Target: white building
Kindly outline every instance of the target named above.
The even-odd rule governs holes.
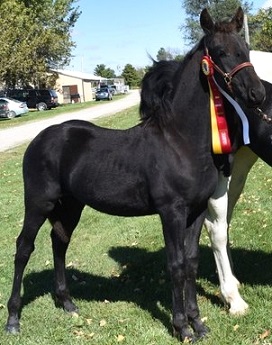
[[[268,52],[258,51],[252,51],[254,50],[250,51],[250,60],[254,67],[256,72],[260,78],[272,83],[272,53]]]

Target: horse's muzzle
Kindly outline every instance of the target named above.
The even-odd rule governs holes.
[[[257,107],[261,105],[264,101],[266,96],[265,89],[262,83],[260,83],[260,86],[256,88],[249,88],[248,93],[248,104],[246,104],[250,107]]]

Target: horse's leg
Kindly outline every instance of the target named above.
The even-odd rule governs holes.
[[[233,165],[231,180],[229,188],[228,197],[228,206],[227,221],[229,225],[232,215],[233,210],[237,202],[244,187],[248,174],[252,167],[255,163],[257,161],[258,157],[252,150],[245,146],[244,146],[239,149],[235,155],[234,160],[234,167]]]
[[[43,214],[39,213],[31,212],[26,209],[24,224],[21,232],[16,242],[16,251],[14,265],[15,263],[14,276],[12,290],[11,295],[8,302],[8,318],[7,322],[6,327],[7,332],[11,333],[15,333],[19,332],[20,328],[19,323],[19,312],[21,305],[21,299],[20,295],[22,279],[24,270],[27,264],[31,254],[34,250],[34,242],[39,229],[42,225],[46,218]]]
[[[59,305],[69,312],[77,311],[77,307],[72,301],[67,284],[65,272],[65,260],[66,252],[70,242],[71,236],[80,219],[81,213],[84,206],[74,199],[69,197],[70,198],[64,198],[58,203],[56,205],[52,213],[49,217],[49,219],[53,227],[51,233],[52,245],[54,261],[55,275],[55,293],[56,305]]]
[[[186,229],[185,240],[186,245],[185,248],[185,260],[186,264],[185,267],[186,271],[185,294],[185,306],[186,314],[188,317],[189,322],[194,330],[196,339],[202,338],[207,334],[209,330],[203,323],[200,318],[199,308],[197,302],[197,292],[196,279],[198,267],[199,257],[199,239],[204,219],[206,214],[206,210],[201,213],[190,227]]]
[[[208,213],[205,221],[205,225],[208,231],[217,267],[222,297],[230,306],[229,310],[231,314],[243,314],[248,307],[247,303],[241,297],[238,290],[239,282],[233,274],[230,259],[228,245],[228,225],[235,205],[243,188],[248,172],[257,159],[257,157],[252,151],[245,147],[243,147],[236,153],[234,161],[233,174],[231,180],[230,186],[228,189],[229,180],[220,174],[217,189],[209,201],[208,208]]]
[[[173,315],[173,327],[174,335],[182,340],[193,340],[194,336],[191,331],[189,325],[189,321],[186,314],[185,293],[186,269],[185,246],[187,246],[185,239],[187,217],[185,208],[177,202],[170,207],[166,207],[159,212],[161,217],[166,248],[168,267],[172,282],[172,293]],[[196,305],[196,296],[192,297],[196,292],[194,288],[188,296],[189,299],[194,300]],[[196,315],[189,315],[195,318],[199,317]],[[201,327],[201,320],[199,326],[199,331]]]
[[[230,305],[230,313],[242,313],[247,309],[247,305],[240,296],[238,289],[239,283],[233,274],[228,254],[228,231],[227,216],[228,194],[229,179],[220,174],[219,177],[217,187],[213,195],[209,200],[208,205],[208,211],[205,222],[205,225],[209,235],[216,263],[220,285],[221,294],[224,301]]]

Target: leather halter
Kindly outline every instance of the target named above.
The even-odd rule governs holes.
[[[229,72],[225,72],[217,65],[214,62],[209,54],[208,50],[209,49],[205,48],[206,52],[206,56],[208,56],[212,65],[216,71],[220,73],[223,77],[230,91],[232,92],[232,88],[231,83],[234,76],[237,72],[246,67],[253,67],[252,63],[248,62],[245,62],[240,64],[235,67]]]

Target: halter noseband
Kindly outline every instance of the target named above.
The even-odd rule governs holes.
[[[253,69],[253,65],[249,62],[245,62],[238,65],[231,70],[231,72],[225,72],[217,65],[214,62],[209,54],[207,47],[205,47],[206,54],[206,58],[208,59],[210,63],[216,71],[220,73],[223,77],[230,91],[232,92],[232,88],[231,83],[234,76],[237,72],[246,67],[252,67]]]

